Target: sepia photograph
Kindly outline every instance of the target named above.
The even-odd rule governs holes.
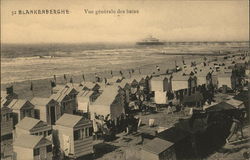
[[[250,50],[249,37],[249,0],[83,0],[1,0],[1,113],[1,160],[250,160],[250,142],[249,93],[250,69],[249,54]]]

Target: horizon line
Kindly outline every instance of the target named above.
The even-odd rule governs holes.
[[[125,43],[129,44],[133,44],[131,43],[135,44],[137,42],[111,42],[108,41],[104,42],[35,42],[27,43],[23,42],[25,43],[9,42],[2,42],[1,45],[10,44],[14,44],[12,45],[17,44],[127,44]],[[196,40],[192,41],[164,41],[162,42],[169,43],[183,43],[187,42],[188,43],[207,43],[205,42],[212,43],[228,43],[239,42],[237,43],[242,42],[250,42],[250,40],[225,40],[227,41],[217,40],[218,41],[214,40],[215,41],[207,40],[208,41],[203,40],[201,41]]]

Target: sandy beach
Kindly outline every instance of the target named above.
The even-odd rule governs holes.
[[[136,71],[131,76],[139,75],[139,68],[142,75],[148,74],[152,74],[152,73],[157,71],[155,66],[158,65],[161,69],[161,73],[165,73],[167,69],[172,69],[175,65],[175,60],[178,65],[182,65],[182,61],[183,57],[181,56],[177,56],[173,57],[165,56],[166,58],[161,59],[157,61],[144,63],[138,63],[119,65],[108,66],[101,71],[95,70],[98,72],[90,71],[84,72],[85,80],[88,81],[94,81],[95,73],[101,77],[112,78],[110,73],[112,69],[113,76],[120,76],[119,70],[123,72],[125,77],[129,77],[129,70],[133,69]],[[50,81],[53,80],[53,76],[49,76],[51,77],[46,77],[42,78],[19,81],[20,82],[2,83],[1,86],[1,90],[5,90],[7,86],[13,85],[16,93],[22,98],[32,99],[34,94],[35,97],[49,97],[51,94],[51,90]],[[57,84],[65,84],[65,81],[63,77],[64,73],[65,73],[67,77],[67,82],[72,77],[74,83],[79,83],[83,81],[82,77],[83,71],[82,73],[79,67],[78,69],[73,69],[67,72],[62,72],[59,74],[55,74],[56,76]],[[184,56],[185,61],[188,65],[192,61],[196,61],[197,63],[202,61],[204,57],[202,56]],[[30,85],[32,80],[34,91],[33,89],[33,93],[30,91]]]

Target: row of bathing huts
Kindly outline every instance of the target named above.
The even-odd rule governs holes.
[[[203,95],[215,92],[220,89],[224,92],[230,90],[234,90],[248,83],[249,79],[249,68],[241,56],[232,56],[221,62],[217,61],[209,62],[204,60],[204,63],[190,66],[183,65],[181,70],[176,69],[163,73],[157,72],[151,75],[141,75],[126,77],[113,77],[103,82],[96,82],[68,83],[64,85],[57,85],[53,88],[52,93],[48,98],[34,97],[30,100],[24,99],[19,99],[12,86],[7,88],[5,92],[1,92],[1,153],[2,157],[10,156],[14,159],[22,160],[37,159],[51,159],[56,156],[56,150],[60,150],[65,156],[76,158],[93,153],[93,136],[97,131],[99,126],[103,121],[104,117],[117,126],[122,116],[130,114],[130,111],[136,108],[130,104],[135,101],[139,104],[144,104],[141,102],[151,102],[153,107],[168,105],[174,102],[178,105],[189,105],[202,106],[210,98]],[[165,143],[160,140],[159,143]]]

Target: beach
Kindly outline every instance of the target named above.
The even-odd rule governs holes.
[[[50,82],[56,75],[56,84],[65,84],[66,82],[63,75],[65,74],[67,78],[67,83],[72,78],[74,83],[80,83],[83,79],[83,74],[86,81],[94,81],[95,73],[102,78],[111,78],[111,71],[113,72],[113,76],[119,76],[121,70],[126,78],[129,76],[129,70],[133,70],[135,71],[132,76],[138,75],[140,70],[141,74],[147,75],[157,71],[156,66],[160,67],[162,73],[165,73],[167,69],[171,69],[175,67],[175,63],[181,67],[183,64],[183,59],[187,65],[192,61],[199,63],[203,61],[204,57],[211,58],[216,57],[215,54],[222,56],[230,52],[234,52],[241,48],[247,47],[244,44],[238,45],[237,44],[231,45],[226,44],[220,45],[211,44],[191,45],[179,45],[150,47],[146,46],[122,45],[79,45],[81,46],[75,45],[59,45],[17,46],[5,46],[2,51],[1,58],[1,90],[5,90],[7,86],[13,85],[16,93],[22,98],[32,99],[33,96],[38,97],[49,97],[51,94],[51,86]],[[33,84],[33,93],[30,89],[31,81]]]

